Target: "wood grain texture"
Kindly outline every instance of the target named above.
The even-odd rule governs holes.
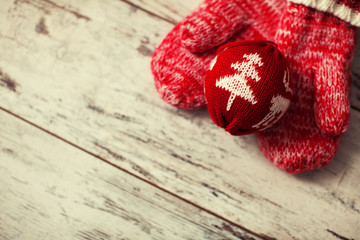
[[[166,21],[124,2],[112,0],[101,1],[65,0],[56,2],[36,0],[32,1],[7,1],[0,10],[0,22],[8,22],[8,25],[0,25],[0,67],[1,71],[0,106],[7,109],[134,174],[213,213],[250,230],[265,238],[290,239],[356,239],[360,234],[360,196],[358,185],[360,177],[360,155],[358,149],[360,145],[360,114],[353,109],[350,127],[335,158],[328,167],[308,173],[291,176],[275,168],[259,151],[255,136],[232,137],[215,126],[211,121],[206,110],[189,112],[172,108],[161,101],[154,88],[149,65],[152,52],[173,25]]]
[[[158,17],[163,19],[173,24],[174,24],[180,21],[188,14],[196,8],[203,0],[185,0],[179,1],[157,0],[148,1],[144,0],[122,0],[122,1],[130,4],[137,8],[139,8],[151,13]]]
[[[144,239],[259,239],[229,224],[134,177],[82,151],[50,135],[3,112],[0,112],[0,124],[3,128],[0,134],[0,193],[0,240],[20,239]]]

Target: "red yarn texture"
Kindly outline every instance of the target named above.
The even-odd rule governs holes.
[[[297,4],[302,4],[308,7],[314,8],[316,10],[330,13],[346,22],[350,23],[354,26],[360,27],[360,0],[288,0]]]
[[[294,88],[294,94],[292,102],[288,110],[280,120],[272,127],[258,134],[258,139],[261,149],[265,155],[280,168],[290,173],[297,173],[321,167],[327,165],[334,156],[340,142],[340,136],[348,129],[350,107],[349,102],[350,64],[355,45],[356,30],[345,22],[329,14],[320,12],[301,5],[289,3],[279,25],[275,40],[279,48],[287,59],[293,76]]]
[[[275,37],[276,29],[280,15],[285,6],[285,1],[279,0],[207,0],[186,19],[181,27],[181,37],[182,45],[193,52],[201,52],[224,43],[239,31],[250,28],[254,29],[262,35],[264,40],[271,40]],[[246,35],[245,40],[257,40],[250,35]]]
[[[193,109],[204,107],[206,103],[204,95],[204,79],[210,63],[216,53],[216,47],[226,41],[249,40],[274,40],[277,23],[285,6],[285,0],[214,0],[206,0],[192,13],[179,23],[173,28],[154,52],[151,62],[151,67],[154,78],[155,86],[161,98],[166,102],[178,108]],[[189,49],[196,50],[200,53],[193,53]],[[199,52],[198,46],[205,52]],[[248,5],[248,9],[243,7]],[[219,38],[219,29],[221,33]]]
[[[243,135],[262,130],[269,127],[279,120],[289,106],[292,95],[292,84],[286,61],[273,42],[265,41],[241,41],[224,45],[218,51],[217,55],[211,64],[205,79],[205,95],[210,116],[215,123],[233,135]]]
[[[151,65],[157,90],[164,101],[181,108],[193,109],[205,106],[205,97],[203,92],[205,75],[216,52],[214,45],[221,44],[225,41],[248,40],[267,40],[274,41],[276,32],[276,38],[275,42],[288,61],[289,69],[292,73],[294,86],[292,103],[287,111],[279,121],[271,127],[258,133],[258,139],[260,147],[264,154],[268,158],[278,167],[290,173],[297,173],[321,167],[327,165],[334,156],[340,142],[340,135],[346,131],[349,119],[349,106],[348,93],[350,81],[350,63],[352,54],[354,50],[356,33],[354,28],[330,14],[326,14],[304,6],[290,3],[285,7],[285,0],[208,0],[173,29],[163,41],[154,53]],[[246,14],[247,9],[236,7],[229,9],[223,7],[231,3],[233,7],[238,3],[250,3],[254,6],[250,9],[258,10],[263,19],[275,19],[271,22],[277,23],[282,15],[280,24],[269,25],[269,22],[258,22],[256,15]],[[233,25],[231,21],[220,21],[227,18],[227,13],[237,17],[237,13],[253,20]],[[273,11],[260,12],[267,8],[257,7],[272,2]],[[224,33],[224,37],[219,42],[211,40],[219,37],[219,28],[221,37]],[[355,20],[350,19],[349,23],[356,24],[357,15],[351,14]],[[195,50],[207,50],[198,54],[190,52],[188,49]],[[185,21],[187,27],[182,27]]]

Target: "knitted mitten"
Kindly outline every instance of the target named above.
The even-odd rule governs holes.
[[[273,0],[207,0],[187,18],[182,26],[181,38],[182,45],[191,51],[196,52],[200,52],[221,44],[225,42],[237,32],[246,29],[250,27],[261,34],[262,40],[273,40],[276,32],[276,27],[279,21],[279,18],[285,6],[285,1]],[[254,40],[254,36],[249,35],[245,40]]]
[[[180,22],[169,33],[153,53],[151,63],[151,68],[154,78],[155,87],[161,98],[166,102],[178,108],[195,109],[205,106],[204,85],[204,77],[208,67],[216,51],[216,49],[197,54],[193,53],[181,46],[180,29],[182,22]]]
[[[281,15],[281,11],[285,6],[285,0],[205,0],[195,11],[175,26],[173,30],[169,33],[155,51],[152,58],[151,67],[154,76],[155,86],[162,99],[166,102],[172,105],[180,108],[193,109],[203,107],[206,103],[204,95],[204,79],[210,63],[216,53],[216,48],[213,47],[226,41],[247,40],[274,40],[276,25],[279,20]],[[188,49],[197,51],[208,50],[200,53],[193,53]]]
[[[275,41],[280,49],[287,59],[293,76],[294,90],[292,103],[282,119],[272,127],[258,134],[258,140],[263,153],[280,168],[292,173],[302,172],[327,165],[333,157],[340,142],[340,135],[347,130],[349,119],[349,105],[348,92],[350,81],[350,63],[355,45],[356,32],[353,27],[330,14],[321,12],[298,4],[288,3],[287,10],[281,18]]]

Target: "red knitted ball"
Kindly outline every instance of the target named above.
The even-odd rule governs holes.
[[[215,123],[233,135],[243,135],[266,129],[278,121],[288,108],[292,97],[292,81],[285,58],[277,48],[276,44],[268,41],[239,41],[222,46],[218,51],[217,55],[211,63],[205,79],[205,95],[210,116]]]

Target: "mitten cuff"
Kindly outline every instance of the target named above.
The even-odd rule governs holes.
[[[360,27],[360,1],[342,0],[288,0],[291,2],[298,4],[302,4],[306,6],[314,8],[318,10],[326,12],[331,13],[337,17],[355,26]]]

